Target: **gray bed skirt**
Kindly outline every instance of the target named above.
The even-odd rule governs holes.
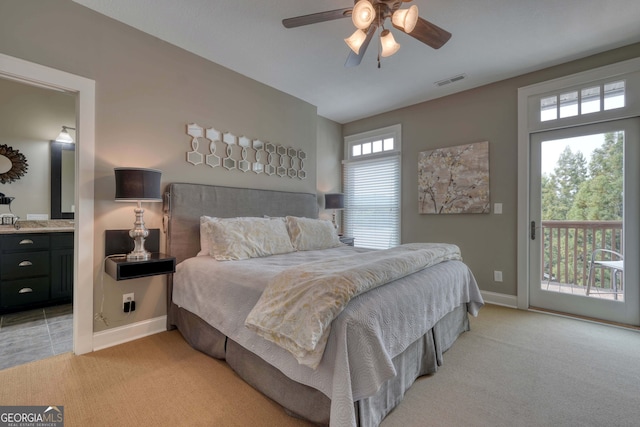
[[[319,391],[290,379],[277,369],[224,335],[192,313],[172,305],[173,319],[178,329],[188,343],[196,349],[216,358],[225,360],[229,365],[242,379],[265,395],[283,406],[290,415],[305,419],[319,425],[329,425],[330,399]],[[393,359],[398,375],[385,383],[375,395],[354,403],[360,427],[378,426],[385,416],[399,404],[405,393],[418,377],[436,372],[438,366],[443,365],[442,356],[451,346],[462,332],[469,330],[467,307],[463,304],[445,316],[427,333],[408,347],[405,351]]]

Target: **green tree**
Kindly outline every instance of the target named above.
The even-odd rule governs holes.
[[[587,162],[583,154],[579,151],[574,153],[568,145],[560,155],[553,173],[548,177],[542,177],[542,184],[543,220],[566,220],[581,185],[586,181],[588,176],[587,169]]]
[[[582,183],[576,195],[572,206],[567,215],[567,219],[574,220],[622,220],[623,192],[623,160],[624,134],[619,132],[605,134],[605,140],[602,146],[594,150],[589,165],[589,178]]]
[[[558,196],[557,183],[554,173],[551,176],[543,174],[541,178],[541,188],[542,216],[542,220],[550,220],[558,218],[559,215],[561,215],[558,208],[560,204]]]

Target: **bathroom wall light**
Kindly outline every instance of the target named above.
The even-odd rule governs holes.
[[[74,128],[66,126],[62,126],[62,130],[61,131],[55,140],[57,142],[68,143],[72,143],[76,142],[74,140],[68,132],[68,130],[76,130],[76,128]]]

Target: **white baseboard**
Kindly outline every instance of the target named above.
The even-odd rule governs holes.
[[[110,347],[168,330],[166,326],[167,319],[166,315],[131,324],[94,333],[93,338],[93,350],[95,351]]]
[[[481,291],[481,294],[485,302],[488,303],[504,306],[512,308],[517,308],[517,296],[505,294],[497,293],[486,291]]]

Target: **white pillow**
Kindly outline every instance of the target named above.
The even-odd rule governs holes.
[[[206,255],[208,256],[210,252],[210,248],[208,232],[205,224],[208,221],[214,221],[219,219],[215,217],[204,216],[200,216],[200,250],[197,255],[198,256]]]
[[[209,246],[209,254],[218,261],[246,259],[293,252],[294,249],[289,238],[285,223],[283,218],[217,218],[213,220],[206,220],[204,226]]]
[[[210,256],[210,246],[211,248],[209,232],[206,223],[212,221],[226,221],[242,219],[250,220],[256,217],[241,217],[223,218],[207,216],[200,216],[200,244],[201,248],[197,255],[198,256],[207,255],[205,256]]]
[[[331,221],[325,220],[287,216],[286,219],[287,228],[293,246],[296,250],[300,251],[324,249],[342,246],[337,231]]]

